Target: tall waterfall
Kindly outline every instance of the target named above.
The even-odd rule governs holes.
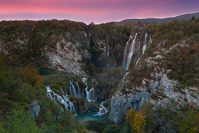
[[[124,53],[123,57],[122,68],[125,69],[126,67],[126,58],[128,46],[130,39],[131,41],[132,36],[130,35],[129,39],[126,44]]]
[[[83,81],[86,86],[85,90],[86,92],[86,99],[90,102],[94,102],[95,100],[95,94],[94,87],[93,87],[89,90],[88,91],[87,78],[82,78],[82,83]]]
[[[61,96],[53,91],[51,89],[49,86],[46,86],[47,96],[54,100],[54,101],[57,105],[57,102],[59,102],[65,106],[65,110],[69,110],[70,108],[70,111],[75,112],[75,108],[73,103],[70,101],[69,101],[67,93],[63,93],[63,90],[61,90],[63,94],[61,95],[63,96]]]
[[[147,33],[145,33],[145,38],[143,47],[142,52],[142,56],[145,52],[147,47]]]
[[[145,38],[142,50],[142,53],[138,60],[137,59],[136,66],[137,66],[141,58],[145,52],[147,47],[147,33],[145,33]]]
[[[137,35],[137,34],[136,32],[134,39],[131,44],[130,49],[128,56],[127,61],[125,68],[125,70],[128,70],[129,68],[130,63],[133,55],[135,51],[135,43]]]

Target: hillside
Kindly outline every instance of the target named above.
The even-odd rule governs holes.
[[[134,23],[138,24],[139,22],[144,23],[144,22],[148,23],[152,23],[157,24],[166,23],[170,22],[174,20],[182,21],[191,20],[193,17],[198,18],[199,18],[199,13],[193,13],[189,14],[185,14],[174,17],[162,18],[154,18],[138,19],[127,19],[117,22],[114,23],[119,24],[130,23],[128,22],[133,23]]]

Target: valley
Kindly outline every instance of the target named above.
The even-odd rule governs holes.
[[[86,133],[90,131],[95,132],[115,133],[120,132],[199,132],[199,60],[199,19],[193,19],[181,21],[174,20],[169,22],[160,24],[143,22],[137,23],[131,23],[115,24],[114,22],[96,25],[93,22],[88,25],[84,23],[67,20],[25,21],[0,21],[0,96],[1,100],[0,105],[0,131],[11,132],[16,131],[20,132],[22,129],[15,127],[24,127],[27,132],[77,132]]]

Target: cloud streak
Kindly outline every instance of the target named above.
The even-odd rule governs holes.
[[[129,18],[141,18],[158,17],[162,17],[173,16],[189,12],[195,12],[199,11],[198,7],[199,1],[193,0],[188,0],[190,1],[184,0],[0,0],[0,20],[9,19],[35,19],[37,20],[42,18],[45,19],[50,19],[54,18],[61,19],[69,19],[86,22],[87,23],[93,22],[98,23],[110,21],[115,21],[124,19]]]

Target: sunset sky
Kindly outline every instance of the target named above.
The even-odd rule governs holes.
[[[199,12],[199,0],[0,0],[0,20],[28,20],[26,19],[33,20],[60,19],[58,20],[67,19],[77,21],[81,21],[87,23],[87,24],[91,22],[97,23],[101,23],[113,21],[119,21],[124,19],[141,18],[161,18],[179,15],[187,13]]]

